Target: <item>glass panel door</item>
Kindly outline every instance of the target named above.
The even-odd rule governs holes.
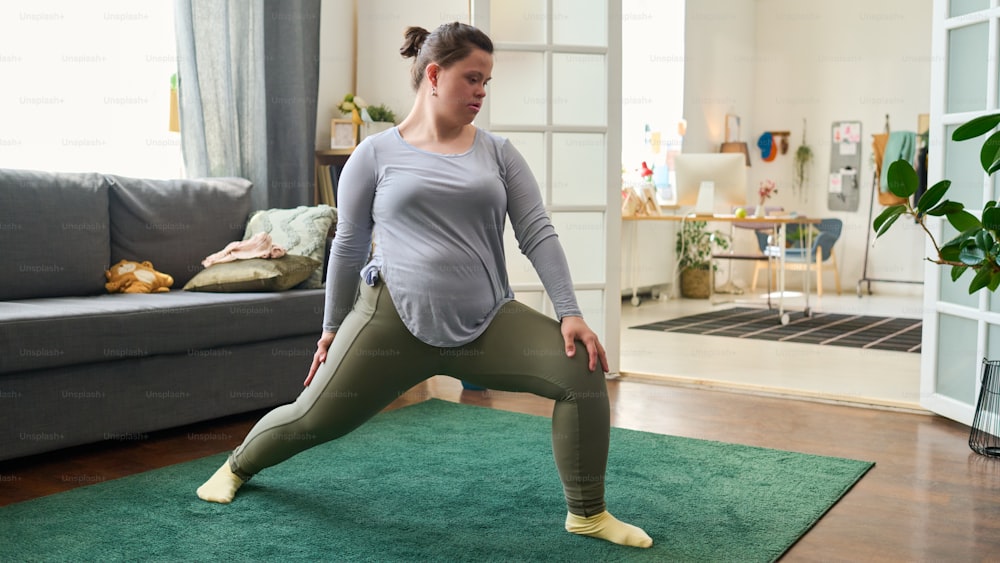
[[[975,141],[957,142],[950,140],[955,127],[974,117],[998,111],[997,97],[1000,60],[996,56],[1000,11],[997,0],[934,0],[932,23],[932,56],[943,64],[932,66],[930,145],[941,148],[928,155],[928,182],[932,184],[946,178],[954,182],[948,198],[962,202],[974,215],[980,213],[985,201],[996,198],[993,182],[979,166],[979,143]],[[924,342],[921,363],[921,405],[932,411],[971,426],[980,384],[979,371],[982,358],[1000,359],[1000,337],[994,325],[998,308],[996,296],[984,291],[969,296],[968,289],[971,273],[967,272],[956,282],[951,281],[949,268],[929,263],[925,266]],[[947,241],[957,234],[945,221],[933,217],[927,226],[939,241]]]
[[[473,0],[471,22],[489,33],[495,45],[495,63],[489,96],[476,124],[511,140],[528,161],[568,259],[578,301],[586,319],[605,344],[612,374],[618,372],[620,297],[620,274],[617,267],[621,226],[618,210],[620,174],[617,165],[609,167],[607,162],[618,162],[620,153],[620,106],[610,107],[619,94],[611,95],[611,87],[620,85],[621,25],[613,26],[608,14],[621,14],[621,0]],[[518,299],[548,315],[555,313],[529,261],[521,255],[508,223],[505,242],[510,280]]]

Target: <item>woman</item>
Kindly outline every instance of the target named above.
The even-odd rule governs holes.
[[[341,174],[337,229],[329,263],[323,331],[303,391],[295,403],[276,408],[261,419],[221,468],[197,492],[206,501],[229,503],[240,486],[253,475],[308,448],[346,434],[383,409],[412,386],[436,374],[448,374],[490,389],[530,392],[553,399],[553,447],[568,507],[566,530],[626,545],[649,547],[653,541],[640,528],[618,521],[605,510],[604,481],[609,439],[609,406],[603,373],[608,369],[604,348],[582,318],[575,299],[565,256],[540,198],[539,189],[523,157],[506,140],[471,125],[482,106],[493,65],[493,43],[483,32],[464,23],[443,24],[433,34],[417,26],[407,29],[401,55],[414,58],[411,82],[417,96],[411,112],[396,128],[365,139],[354,152]],[[507,280],[502,231],[509,215],[521,249],[533,262],[560,319],[559,323],[515,301]],[[586,356],[576,353],[578,341],[586,348]],[[369,258],[374,233],[375,250]]]

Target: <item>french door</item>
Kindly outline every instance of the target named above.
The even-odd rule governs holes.
[[[473,0],[471,23],[489,33],[495,44],[493,80],[478,124],[510,139],[527,160],[540,185],[543,198],[569,262],[577,298],[589,325],[598,333],[607,350],[611,373],[618,373],[620,342],[620,166],[621,0]],[[510,281],[519,300],[553,316],[552,306],[530,262],[519,251],[508,224],[506,246]]]
[[[978,154],[981,139],[957,143],[951,140],[951,134],[959,125],[974,117],[998,111],[998,51],[1000,27],[1000,0],[934,0],[932,35],[931,123],[928,162],[929,184],[945,178],[953,181],[948,197],[961,202],[977,217],[986,201],[998,199],[997,184],[981,170]],[[921,405],[932,411],[971,426],[980,384],[981,359],[1000,359],[1000,295],[983,291],[968,295],[969,272],[955,283],[950,280],[950,269],[928,263],[925,268],[924,342],[921,363]],[[934,217],[929,226],[939,241],[950,239],[958,233],[946,222]],[[927,256],[934,255],[928,240]]]

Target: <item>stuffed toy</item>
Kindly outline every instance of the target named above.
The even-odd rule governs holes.
[[[104,273],[108,281],[105,286],[109,293],[141,293],[168,292],[174,281],[170,275],[156,271],[150,261],[139,262],[126,260],[122,260]]]

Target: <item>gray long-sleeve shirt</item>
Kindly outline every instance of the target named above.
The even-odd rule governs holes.
[[[327,277],[324,331],[336,331],[351,308],[361,279],[371,284],[381,274],[405,325],[418,339],[433,346],[452,347],[469,343],[484,331],[501,306],[514,298],[507,276],[503,239],[505,220],[509,215],[519,248],[531,261],[553,303],[558,317],[580,315],[565,255],[544,206],[537,183],[522,155],[504,138],[478,128],[472,148],[465,153],[445,155],[423,151],[407,143],[395,128],[362,140],[345,166],[338,183],[338,220]],[[368,260],[374,233],[375,249]]]

